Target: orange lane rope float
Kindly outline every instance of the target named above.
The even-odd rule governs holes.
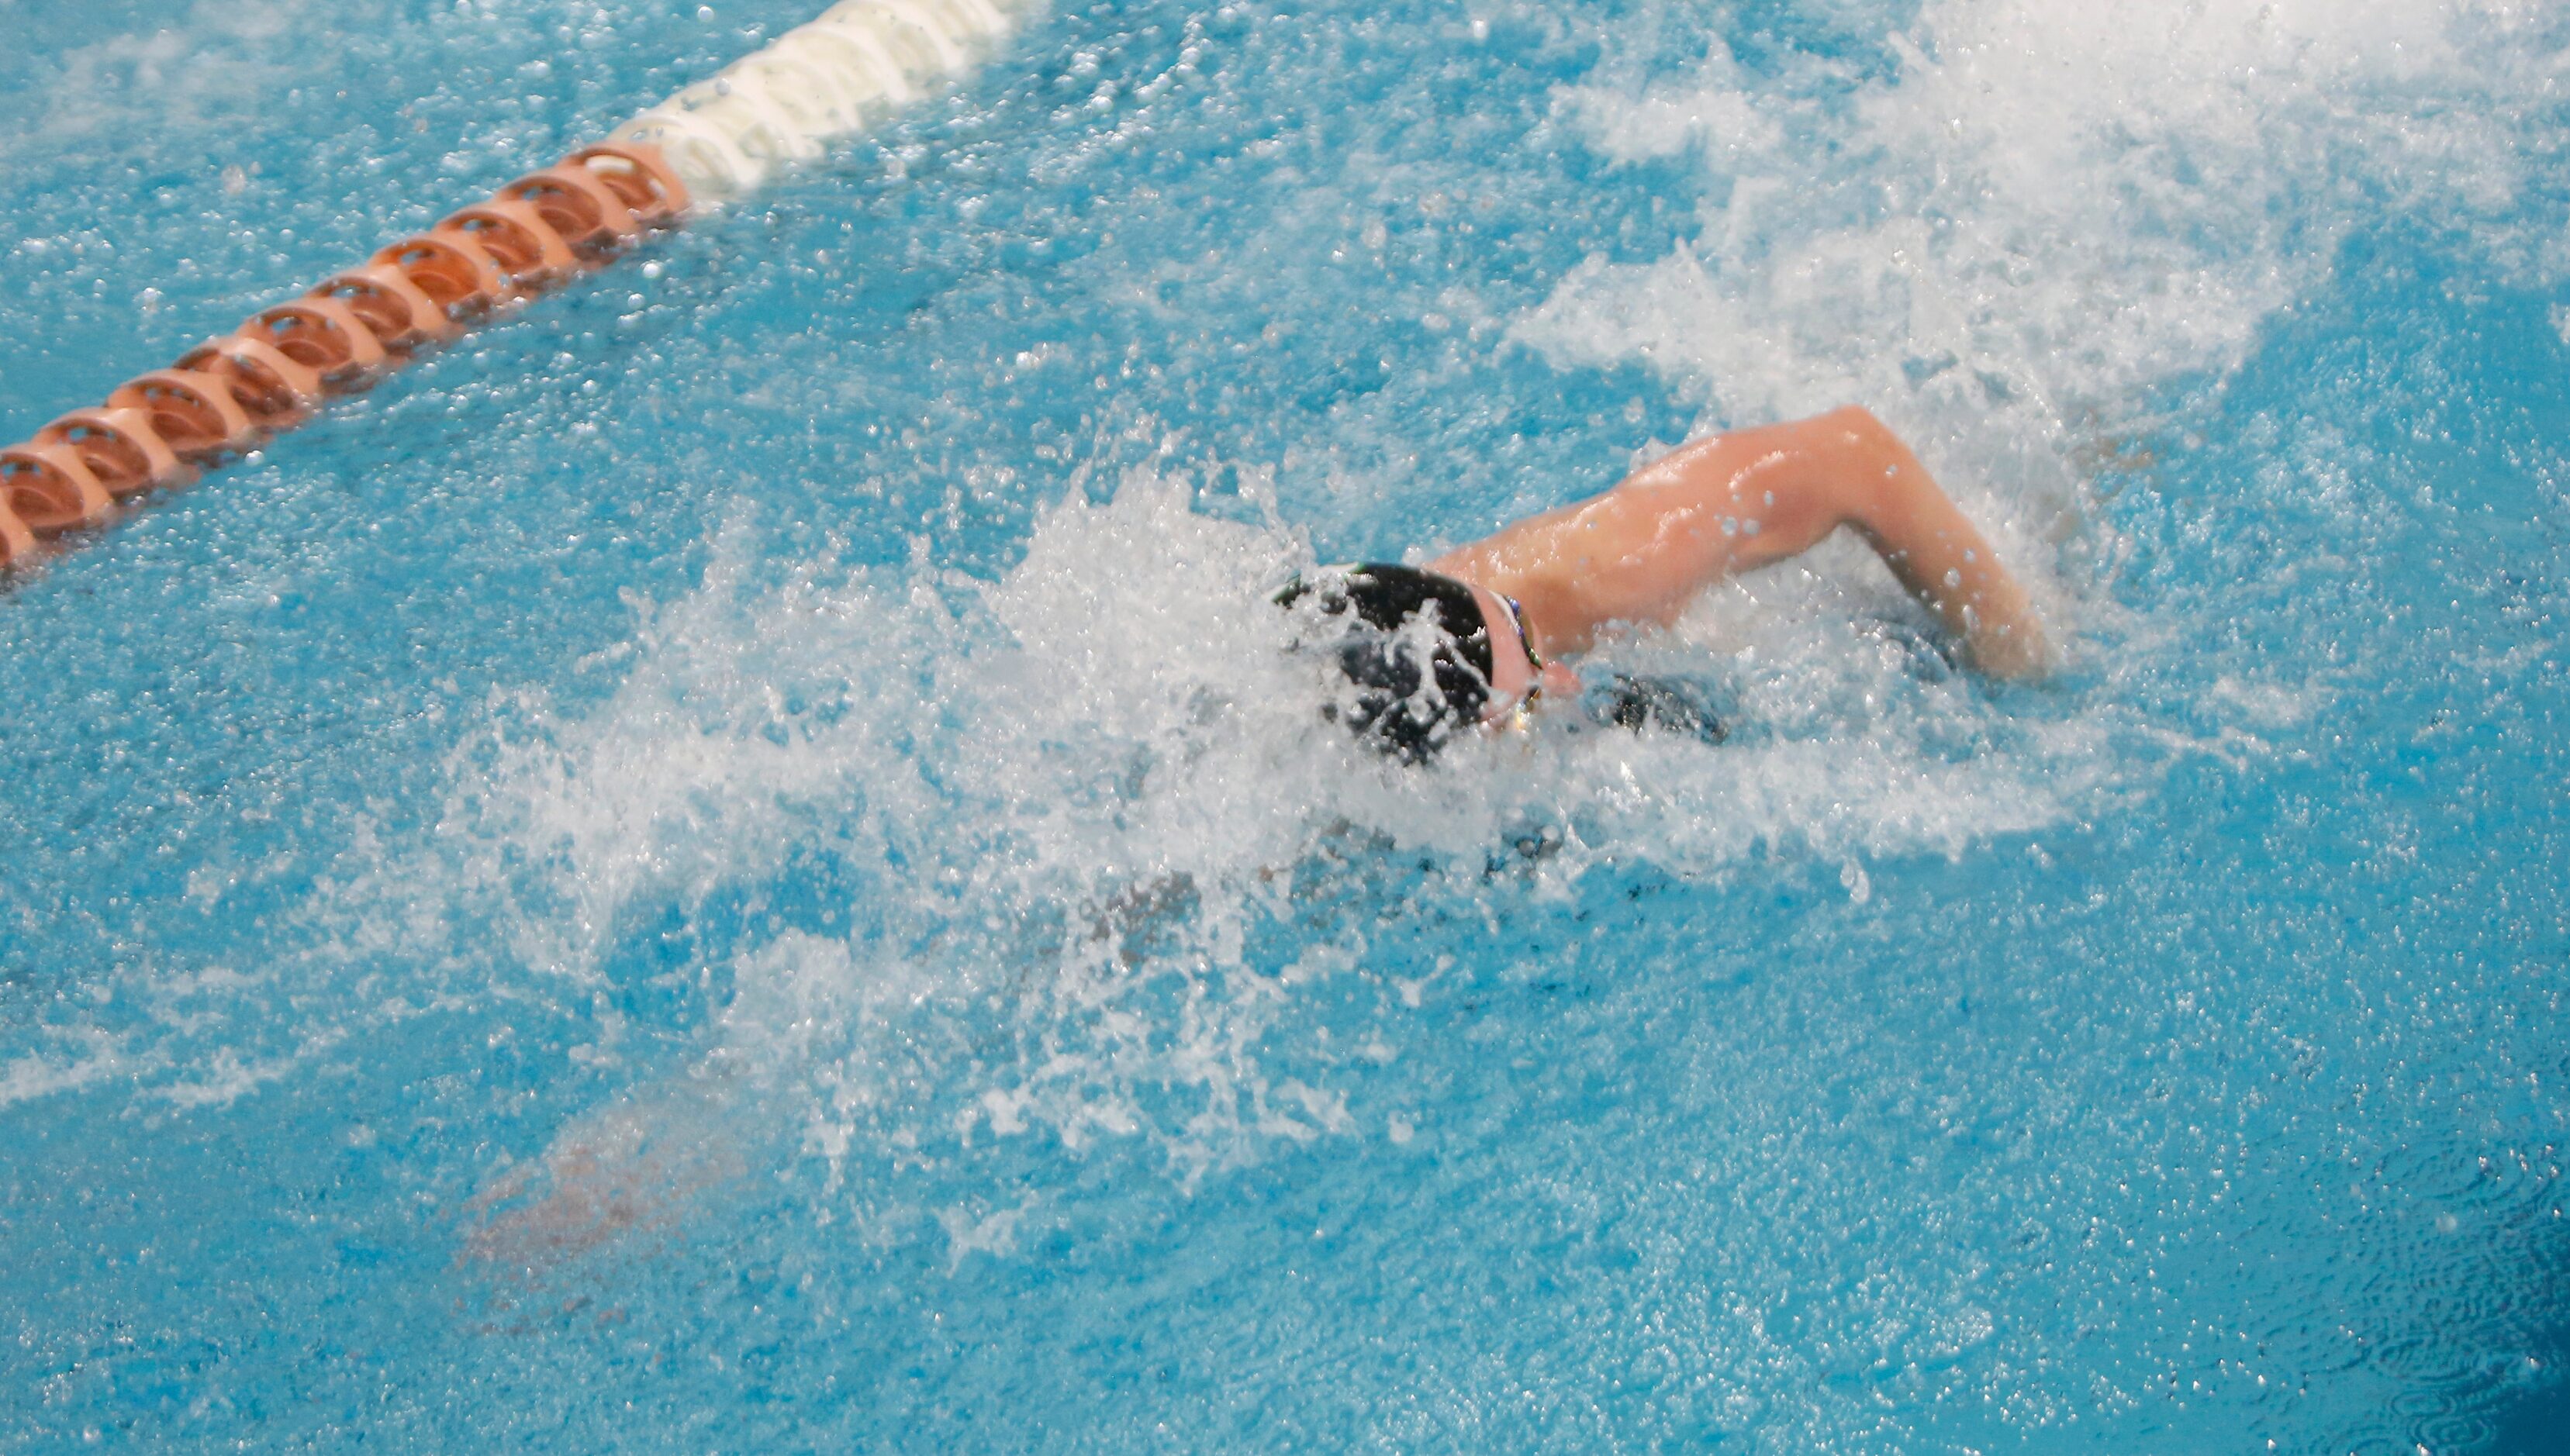
[[[192,484],[205,471],[306,421],[332,398],[365,388],[400,365],[525,300],[612,261],[647,232],[675,225],[693,207],[753,191],[777,168],[820,156],[829,141],[855,134],[972,63],[1011,29],[1014,0],[844,0],[815,20],[625,124],[607,142],[585,147],[332,276],[114,390],[102,407],[71,410],[0,454],[0,566],[28,560],[60,534],[110,523],[133,497]]]

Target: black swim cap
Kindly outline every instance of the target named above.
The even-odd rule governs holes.
[[[1292,606],[1308,597],[1322,615],[1336,620],[1344,630],[1331,644],[1343,673],[1358,689],[1352,701],[1325,706],[1324,714],[1342,722],[1370,747],[1412,763],[1424,762],[1462,730],[1479,722],[1490,699],[1495,651],[1474,589],[1457,579],[1398,564],[1366,563],[1322,568],[1308,581],[1299,575],[1273,598],[1278,605]]]

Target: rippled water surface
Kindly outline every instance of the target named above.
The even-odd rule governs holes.
[[[422,366],[12,584],[1,597],[0,1446],[165,1448],[2552,1452],[2570,1447],[2570,1233],[2563,1220],[2570,560],[2570,27],[2552,7],[2380,0],[2161,7],[2026,0],[1385,8],[1331,3],[1057,7],[952,95]],[[807,18],[802,3],[0,3],[0,433],[12,438]],[[1674,632],[1610,644],[1601,661],[1707,678],[1732,730],[1722,746],[1548,724],[1399,775],[1316,729],[1258,589],[1308,561],[1434,550],[1587,492],[1690,434],[1853,402],[1899,426],[2035,582],[2074,659],[2047,687],[1994,689],[1956,671],[1889,578],[1846,543],[1714,594]]]

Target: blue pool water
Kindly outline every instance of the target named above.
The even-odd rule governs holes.
[[[2564,608],[2570,608],[2570,24],[2549,10],[2409,1],[2094,8],[2052,0],[1422,7],[1131,2],[1052,10],[957,94],[420,367],[7,589],[0,649],[0,1445],[13,1449],[2327,1451],[2570,1450]],[[0,2],[0,432],[12,437],[805,19],[807,0]],[[1992,690],[1951,669],[1917,611],[1851,546],[1723,589],[1677,629],[1601,658],[1711,677],[1733,730],[1725,746],[1546,728],[1412,777],[1361,768],[1284,693],[1250,589],[1301,561],[1439,547],[1586,492],[1687,434],[1854,401],[1901,427],[2036,581],[2074,656],[2050,687]]]

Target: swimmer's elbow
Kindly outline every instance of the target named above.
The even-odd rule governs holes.
[[[1898,438],[1866,405],[1848,403],[1821,418],[1844,433],[1849,444],[1873,446],[1889,442],[1897,444]]]

